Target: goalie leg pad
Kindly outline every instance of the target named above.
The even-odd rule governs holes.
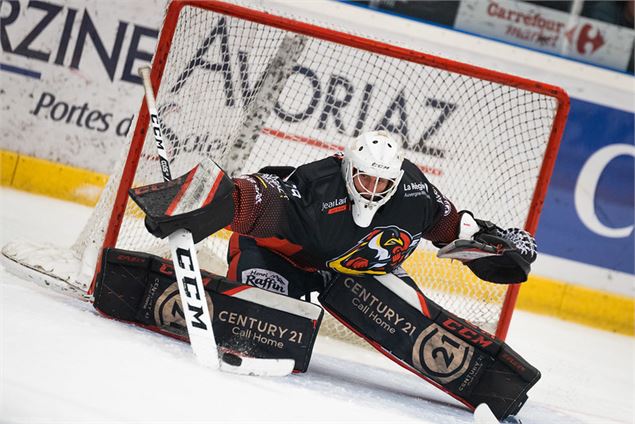
[[[502,341],[496,339],[460,318],[453,315],[425,297],[418,289],[414,288],[409,277],[389,274],[375,277],[360,277],[338,276],[319,297],[320,302],[332,314],[386,356],[445,391],[472,409],[485,402],[499,419],[516,414],[527,399],[526,392],[540,379],[540,373]]]
[[[290,358],[295,360],[295,372],[306,372],[323,314],[322,308],[317,305],[273,293],[254,287],[233,282],[217,275],[201,271],[217,345],[223,350],[238,352],[250,357],[282,359]],[[187,340],[187,330],[182,311],[180,298],[171,263],[159,257],[143,253],[113,249],[104,249],[101,269],[96,282],[94,307],[104,315],[120,320],[130,322],[179,339]]]

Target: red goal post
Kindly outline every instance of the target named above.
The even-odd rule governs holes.
[[[477,143],[487,139],[492,134],[499,134],[498,128],[508,124],[511,129],[500,130],[501,139],[492,141],[492,145],[507,143],[508,133],[518,137],[510,146],[523,146],[530,133],[536,140],[536,153],[531,150],[531,159],[514,166],[500,181],[486,179],[487,175],[497,175],[497,170],[485,170],[463,176],[466,180],[483,178],[482,185],[487,186],[487,190],[479,195],[481,199],[503,195],[496,192],[497,187],[490,186],[498,184],[502,191],[507,189],[502,185],[507,184],[513,188],[515,183],[522,185],[527,193],[516,196],[525,202],[521,207],[523,211],[517,214],[521,218],[498,220],[494,217],[481,214],[478,208],[480,200],[471,205],[469,194],[452,193],[453,190],[446,190],[442,182],[437,183],[434,177],[436,172],[454,175],[459,171],[452,171],[455,166],[459,168],[466,165],[445,165],[459,156],[462,150],[468,156],[475,154],[470,149],[469,140],[458,140],[462,124],[468,127],[468,123],[458,123],[454,133],[445,135],[450,125],[446,122],[435,130],[434,124],[444,115],[445,122],[457,117],[457,113],[448,112],[450,107],[435,105],[436,95],[429,95],[425,105],[436,112],[441,111],[436,120],[429,118],[427,128],[433,135],[419,138],[427,143],[417,143],[420,150],[411,150],[411,159],[425,170],[430,171],[432,180],[452,201],[467,200],[465,204],[457,204],[458,208],[472,209],[480,217],[491,220],[502,225],[519,225],[533,233],[536,229],[563,131],[569,106],[568,96],[562,89],[554,86],[430,55],[420,52],[340,31],[259,10],[255,10],[229,3],[192,0],[186,1],[174,1],[169,4],[152,66],[151,80],[161,109],[162,96],[168,91],[163,88],[166,73],[172,73],[170,84],[174,87],[174,79],[179,72],[183,75],[183,70],[174,68],[185,63],[177,63],[172,56],[176,54],[175,50],[184,48],[179,44],[175,44],[175,36],[178,31],[196,31],[199,27],[194,22],[186,28],[178,23],[183,19],[190,19],[195,22],[205,13],[209,13],[210,25],[218,25],[220,18],[240,22],[226,30],[228,38],[233,36],[232,30],[239,31],[242,27],[247,34],[244,39],[237,42],[235,51],[220,52],[218,56],[240,54],[243,44],[248,46],[251,32],[263,38],[256,41],[264,43],[262,48],[250,52],[249,60],[260,52],[269,41],[265,39],[269,33],[277,35],[271,35],[271,44],[278,43],[278,34],[301,34],[317,45],[316,50],[322,52],[332,52],[342,55],[329,57],[330,62],[324,66],[334,69],[340,66],[352,66],[338,74],[344,75],[341,80],[331,78],[327,84],[333,91],[331,107],[324,105],[322,118],[316,124],[308,125],[300,132],[291,131],[296,123],[282,122],[279,127],[273,127],[266,123],[258,125],[251,124],[257,134],[251,139],[266,138],[258,143],[268,142],[270,138],[276,138],[275,145],[272,143],[268,153],[263,153],[264,164],[271,152],[280,150],[278,141],[289,143],[301,141],[297,144],[310,144],[312,149],[322,149],[322,157],[329,153],[323,149],[336,150],[341,148],[346,139],[352,136],[351,131],[343,135],[340,128],[331,131],[323,127],[331,124],[337,126],[337,117],[346,112],[341,106],[343,101],[342,93],[349,89],[348,83],[356,73],[361,74],[360,70],[354,67],[352,56],[361,58],[366,62],[362,71],[375,72],[370,69],[376,60],[381,62],[372,78],[389,78],[393,63],[403,63],[404,69],[414,69],[410,78],[414,78],[421,72],[428,72],[429,76],[422,78],[422,84],[426,83],[427,78],[433,79],[443,86],[440,90],[454,93],[455,89],[447,89],[452,83],[463,84],[466,90],[476,87],[464,100],[472,102],[474,96],[479,96],[480,87],[493,87],[491,91],[483,92],[483,98],[474,104],[482,107],[472,106],[472,113],[465,112],[465,116],[476,115],[484,108],[490,107],[488,102],[494,102],[489,117],[499,119],[495,114],[510,113],[509,122],[502,122],[493,130],[485,129],[482,136],[477,122],[469,124],[470,132],[466,138],[472,138]],[[114,194],[114,205],[106,227],[103,247],[120,246],[118,247],[143,249],[143,245],[121,243],[120,230],[125,219],[136,219],[129,217],[134,214],[127,205],[129,188],[135,184],[149,183],[140,178],[138,166],[141,160],[156,160],[143,152],[149,126],[149,117],[146,105],[142,102],[123,171]],[[483,304],[498,302],[497,311],[497,321],[493,327],[486,328],[503,340],[506,336],[511,316],[519,289],[518,285],[504,286],[504,294],[498,299],[492,299],[485,295],[486,299],[477,301]],[[409,113],[408,117],[420,118],[412,113],[415,108],[404,100],[398,99],[383,108],[391,113],[384,112],[385,124],[398,132],[412,131],[412,127],[408,128],[395,115]],[[511,98],[510,109],[522,106],[526,108],[527,122],[504,109],[505,101],[501,100],[500,104],[496,103],[496,98],[500,94],[501,98]],[[297,72],[304,60],[312,59],[307,52],[300,52],[300,59],[293,62],[295,71],[287,71],[287,78],[297,78],[293,75],[289,76],[289,72]],[[192,34],[193,54],[201,50],[201,43],[206,41],[203,34]],[[460,271],[453,270],[447,271],[442,271],[450,279],[457,275],[460,281],[454,281],[455,286],[460,286],[467,277]],[[315,154],[305,155],[297,149],[293,152],[294,164],[301,159],[307,161],[319,158]],[[214,73],[214,78],[224,71],[208,61],[209,74]],[[278,106],[282,98],[289,98],[290,89],[283,87],[283,95],[270,108]],[[433,255],[423,252],[421,258],[413,260],[427,263]],[[269,59],[265,64],[253,64],[249,62],[250,66],[259,69],[264,74]],[[213,160],[220,160],[213,155],[222,152],[226,155],[231,148],[226,146],[211,155]],[[206,71],[201,65],[189,71],[193,74],[202,74]],[[165,111],[167,126],[173,125],[169,116],[171,112],[167,106]],[[467,298],[473,294],[459,291],[459,294],[449,294],[460,298]],[[382,82],[377,79],[372,79],[373,88],[363,93],[377,89]],[[519,148],[515,155],[522,155],[534,147]],[[513,203],[518,200],[514,194],[510,199],[504,200],[498,204]],[[534,110],[526,104],[525,98],[535,100]],[[446,152],[444,158],[441,154],[434,155],[436,146],[440,146],[440,151]],[[450,147],[453,139],[457,143],[463,143],[454,150]],[[531,168],[530,176],[525,175],[524,163]],[[459,306],[451,309],[455,313],[462,315],[459,301]],[[200,152],[209,152],[209,147],[198,146]],[[511,181],[519,174],[523,180],[517,183]],[[543,114],[538,118],[533,118],[533,114],[538,114],[537,109]],[[412,79],[404,78],[401,83],[411,83]],[[205,90],[206,86],[200,83],[197,90]],[[332,112],[337,102],[341,101],[336,112]],[[169,157],[178,157],[178,152],[172,152]],[[481,117],[481,121],[485,127],[488,120]],[[207,104],[198,113],[206,113]],[[246,125],[244,115],[242,121],[242,131]],[[387,87],[384,92],[394,94],[392,90]],[[253,23],[254,27],[246,24],[243,27],[241,22]],[[477,319],[469,316],[467,318],[480,324]],[[450,282],[450,289],[438,289],[441,293],[445,290],[453,290]],[[250,149],[245,156],[255,155]],[[514,130],[514,126],[523,127],[529,128]],[[499,155],[493,146],[492,155]],[[209,28],[202,25],[199,30],[203,31]],[[209,46],[223,50],[223,46]],[[168,140],[167,149],[173,148]],[[179,43],[184,38],[179,34]],[[228,46],[235,47],[230,40]],[[215,80],[208,84],[219,84]],[[468,284],[489,284],[480,282]],[[304,69],[312,69],[309,64]],[[253,83],[254,91],[258,83]],[[360,108],[365,108],[362,100]],[[530,125],[534,120],[539,123]],[[174,139],[183,140],[175,135]],[[534,158],[539,157],[539,164]],[[301,104],[299,100],[293,105]],[[473,161],[479,160],[475,155]],[[395,118],[400,125],[394,123]],[[184,172],[183,166],[179,172]],[[489,199],[497,202],[499,199]],[[195,92],[192,96],[199,96]],[[365,87],[371,85],[370,81]],[[464,107],[460,104],[457,108]],[[226,46],[226,50],[232,50]],[[531,180],[528,184],[525,180]],[[235,60],[233,55],[231,61]],[[354,97],[359,94],[355,92]]]

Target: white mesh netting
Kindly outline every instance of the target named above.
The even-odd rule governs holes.
[[[399,59],[292,32],[194,7],[185,7],[179,17],[157,96],[173,176],[182,175],[206,155],[228,169],[243,173],[253,172],[266,165],[297,165],[328,156],[363,131],[384,128],[402,137],[408,158],[424,170],[432,182],[460,209],[467,209],[504,227],[523,227],[527,219],[557,107],[556,98],[410,61],[405,56]],[[434,257],[435,248],[425,241],[404,266],[429,297],[449,310],[493,333],[497,326],[507,287],[481,282],[462,265]],[[166,243],[147,235],[139,212],[128,202],[116,247],[167,255]],[[75,246],[77,252],[85,252],[88,246],[101,246],[123,165],[110,181],[91,220]],[[133,185],[162,181],[153,140],[147,137]],[[220,233],[201,243],[202,266],[223,273],[226,234]],[[324,324],[327,331],[345,332],[328,323]]]

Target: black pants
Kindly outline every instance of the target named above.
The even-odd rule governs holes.
[[[229,266],[227,274],[228,279],[255,286],[266,290],[285,295],[298,299],[303,296],[306,300],[311,292],[320,292],[330,278],[327,272],[307,272],[293,265],[280,255],[266,248],[257,245],[253,238],[238,235],[234,233],[231,238],[228,253],[228,262]]]
[[[308,295],[313,292],[320,292],[335,278],[335,273],[326,271],[312,272],[305,271],[293,265],[282,256],[266,248],[257,245],[253,238],[242,236],[234,233],[231,238],[228,253],[228,266],[227,279],[259,287],[266,290],[286,295],[298,299],[302,297],[308,300]],[[416,283],[402,268],[398,267],[391,272],[401,279],[404,283],[420,292],[421,290]],[[362,280],[366,278],[361,276],[357,278]]]

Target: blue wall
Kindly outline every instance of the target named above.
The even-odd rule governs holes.
[[[572,99],[570,113],[536,236],[541,252],[618,271],[635,274],[634,249],[635,242],[632,230],[627,237],[613,238],[593,231],[584,223],[575,207],[574,196],[576,186],[582,167],[597,151],[609,145],[620,144],[634,145],[634,114],[588,102]],[[594,211],[586,210],[584,214],[594,213],[603,225],[610,228],[619,228],[633,226],[635,219],[634,194],[634,159],[632,152],[613,157],[601,172],[593,200]]]

